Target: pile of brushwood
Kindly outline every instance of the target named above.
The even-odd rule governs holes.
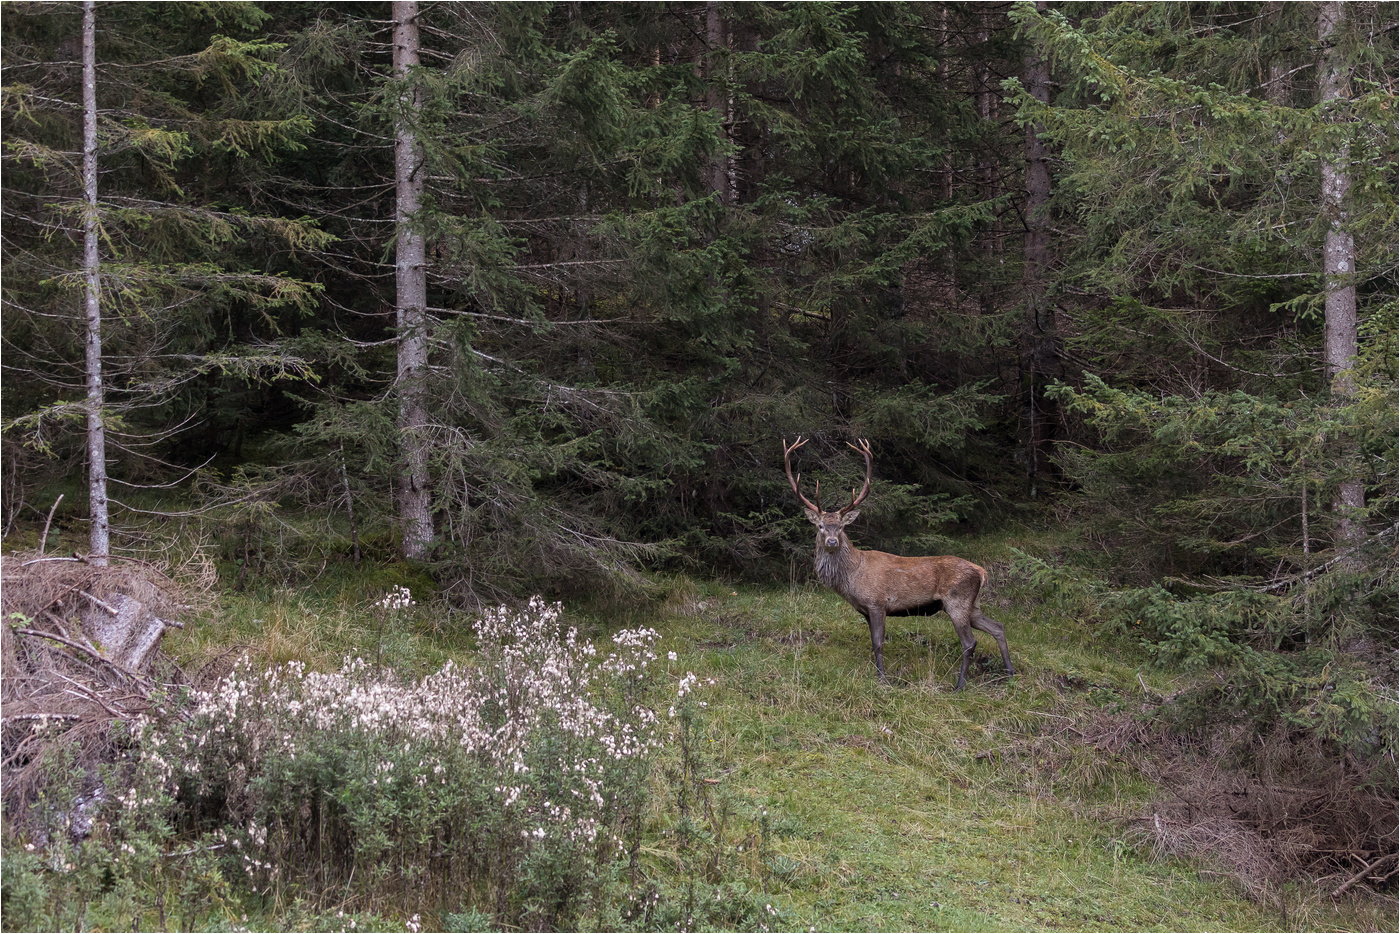
[[[997,757],[1051,764],[1058,775],[1069,774],[1087,746],[1093,755],[1124,762],[1156,786],[1150,804],[1111,808],[1099,814],[1126,828],[1126,837],[1159,857],[1198,860],[1207,872],[1236,883],[1253,900],[1286,908],[1289,884],[1305,880],[1337,899],[1356,888],[1394,892],[1400,865],[1400,817],[1393,760],[1333,749],[1285,723],[1261,734],[1249,722],[1204,729],[1184,727],[1177,713],[1185,692],[1165,697],[1150,694],[1101,709],[1084,720],[1062,722],[1029,742],[998,751]]]
[[[0,777],[7,828],[43,840],[54,830],[63,830],[76,839],[86,836],[107,795],[103,769],[122,758],[121,737],[127,723],[159,706],[172,688],[185,680],[180,670],[159,651],[161,637],[168,628],[180,628],[207,588],[180,585],[149,562],[115,558],[104,567],[79,558],[8,555],[0,563],[3,618],[3,728],[0,732]],[[78,792],[67,805],[34,807],[43,798],[54,752],[61,751],[72,763],[68,786]]]

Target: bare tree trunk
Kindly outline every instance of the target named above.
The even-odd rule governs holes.
[[[732,120],[732,99],[726,88],[720,84],[721,72],[728,62],[721,53],[727,46],[727,32],[719,0],[706,0],[706,70],[708,81],[707,104],[721,122],[722,138],[727,140]],[[711,189],[720,195],[721,203],[728,204],[732,202],[733,158],[726,152],[717,153],[711,168]]]
[[[952,42],[948,20],[949,14],[948,4],[943,3],[938,5],[938,29],[940,56],[937,67],[938,82],[943,93],[947,94],[951,90],[950,65]],[[942,169],[939,175],[939,195],[945,207],[952,205],[954,193],[954,168],[953,155],[954,147],[951,132],[946,128],[942,138],[944,148]],[[955,308],[960,304],[957,269],[957,251],[951,243],[943,247],[942,260],[946,278],[946,285],[944,303],[948,308]]]
[[[732,158],[734,180],[731,186],[732,204],[751,204],[758,199],[765,176],[765,169],[762,143],[763,131],[751,106],[747,113],[737,114],[732,117],[731,136],[739,150]],[[730,44],[737,54],[758,53],[760,46],[760,38],[758,30],[751,21],[740,20],[730,26]],[[745,86],[746,92],[751,98],[758,95],[759,87],[750,79]],[[734,108],[734,100],[731,94],[731,113]]]
[[[1275,53],[1269,64],[1269,78],[1266,91],[1267,101],[1278,107],[1285,107],[1289,105],[1292,92],[1291,62],[1284,50]],[[1267,7],[1267,14],[1270,19],[1281,20],[1285,14],[1285,3],[1281,0],[1271,0]],[[1284,135],[1281,128],[1277,134],[1281,142]]]
[[[1057,405],[1046,397],[1045,386],[1056,373],[1058,339],[1054,307],[1048,296],[1048,282],[1051,259],[1049,220],[1046,214],[1052,185],[1047,148],[1039,135],[1044,128],[1036,123],[1025,127],[1026,186],[1023,282],[1026,295],[1029,377],[1028,396],[1029,433],[1028,440],[1028,469],[1030,494],[1037,495],[1039,482],[1051,472],[1050,450],[1058,420]],[[1037,100],[1048,104],[1050,79],[1048,61],[1033,46],[1026,51],[1025,74],[1027,92]],[[1047,4],[1042,0],[1036,5],[1043,10]]]
[[[86,330],[87,452],[89,475],[90,531],[90,561],[95,565],[106,566],[110,552],[107,484],[103,414],[102,352],[97,199],[97,119],[95,61],[95,0],[84,0],[82,36],[83,66],[83,178],[86,207],[84,213],[84,267]]]
[[[978,22],[977,38],[979,59],[976,71],[976,107],[982,130],[987,134],[977,160],[980,198],[989,202],[997,197],[999,187],[996,178],[997,158],[989,143],[996,135],[992,126],[995,117],[996,95],[992,88],[992,77],[986,56],[985,47],[991,37],[990,14],[985,8],[975,8]],[[997,222],[980,233],[981,239],[982,260],[988,270],[997,268],[996,255],[1001,249],[1001,223]],[[997,283],[984,276],[979,284],[979,304],[983,316],[992,314],[996,306]]]
[[[1352,369],[1358,346],[1358,327],[1355,279],[1355,245],[1347,226],[1348,218],[1345,201],[1351,182],[1344,150],[1339,150],[1333,159],[1324,159],[1321,166],[1322,205],[1327,226],[1323,257],[1325,301],[1324,332],[1324,360],[1334,396],[1344,404],[1353,394]],[[1323,104],[1344,99],[1348,92],[1347,70],[1343,54],[1337,46],[1337,35],[1346,17],[1345,4],[1339,0],[1318,4],[1318,33],[1322,54],[1319,71],[1319,96]],[[1336,533],[1338,547],[1352,547],[1358,544],[1363,535],[1350,514],[1364,506],[1364,490],[1360,480],[1348,480],[1341,484],[1333,504],[1336,515]]]
[[[410,70],[419,64],[420,41],[416,0],[395,0],[392,5],[394,77],[413,98],[401,101],[395,143],[396,212],[396,314],[399,337],[398,368],[399,413],[398,428],[402,454],[399,483],[399,512],[403,527],[403,556],[418,560],[425,556],[433,536],[428,469],[427,413],[423,403],[423,384],[427,368],[427,293],[425,236],[415,228],[424,185],[423,154],[411,114],[416,114],[421,104],[415,92],[408,91]]]
[[[992,80],[990,67],[987,61],[985,48],[991,37],[990,14],[985,8],[977,11],[978,25],[977,37],[979,56],[976,74],[977,91],[976,96],[977,112],[989,139],[993,136],[988,126],[994,118],[996,95],[992,88]],[[996,156],[990,149],[984,147],[978,158],[978,172],[982,190],[981,195],[986,201],[996,197]]]
[[[937,72],[940,89],[946,94],[950,88],[951,33],[948,24],[948,4],[939,4],[938,13],[938,31],[940,55],[937,66]],[[940,181],[940,195],[945,205],[952,202],[954,189],[953,142],[950,134],[945,132],[943,139],[944,148],[943,165]],[[948,251],[951,260],[951,247]]]

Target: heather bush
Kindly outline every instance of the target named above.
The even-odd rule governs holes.
[[[609,867],[639,833],[652,754],[661,745],[658,717],[642,700],[653,675],[655,630],[622,630],[605,656],[562,623],[560,608],[536,599],[519,612],[503,608],[487,612],[476,625],[482,664],[470,671],[452,664],[416,680],[348,658],[338,672],[314,672],[295,662],[260,672],[245,661],[208,690],[193,693],[189,718],[139,724],[142,767],[176,793],[187,831],[208,830],[223,849],[225,873],[236,873],[273,902],[359,899],[402,906],[403,915],[481,910],[505,925],[535,929],[571,927],[601,898]]]
[[[409,929],[766,929],[783,926],[783,913],[762,890],[768,871],[766,819],[740,811],[715,787],[702,742],[708,680],[677,669],[675,652],[657,666],[656,630],[623,629],[603,651],[562,622],[561,608],[536,598],[521,610],[492,609],[475,622],[478,664],[409,677],[357,657],[326,673],[297,662],[266,668],[243,659],[209,687],[158,699],[147,714],[113,726],[116,758],[95,775],[70,767],[63,742],[50,745],[52,779],[29,822],[38,837],[6,840],[5,920],[29,929],[76,927],[244,928],[249,914],[326,930],[404,924]],[[392,608],[409,605],[407,593],[395,592]]]

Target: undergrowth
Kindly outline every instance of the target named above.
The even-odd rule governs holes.
[[[98,778],[107,796],[90,805],[93,783],[52,743],[51,782],[29,825],[6,816],[3,901],[5,929],[372,930],[608,929],[625,930],[1390,929],[1396,923],[1394,898],[1358,885],[1333,901],[1330,888],[1273,880],[1262,897],[1203,850],[1165,846],[1150,819],[1178,820],[1167,807],[1188,763],[1160,755],[1176,742],[1154,710],[1191,683],[1130,646],[1094,633],[1072,601],[1031,600],[1032,585],[1008,576],[1009,549],[978,557],[994,570],[987,610],[1006,624],[1019,676],[1007,682],[981,656],[964,693],[952,691],[961,647],[944,617],[902,619],[888,632],[889,687],[875,681],[865,623],[831,594],[810,587],[756,591],[677,579],[656,584],[670,595],[654,607],[581,604],[568,614],[544,603],[482,617],[474,627],[427,596],[407,606],[388,577],[359,592],[329,576],[322,587],[224,596],[221,628],[191,627],[168,646],[204,672],[183,717],[151,718],[115,741],[127,753]],[[85,838],[71,833],[80,808],[95,819]]]

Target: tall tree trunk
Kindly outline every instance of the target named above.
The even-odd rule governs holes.
[[[951,94],[950,63],[952,52],[952,39],[948,21],[949,13],[948,3],[940,3],[938,7],[938,41],[939,53],[937,73],[940,90],[945,94]],[[954,172],[952,124],[951,120],[946,124],[942,139],[944,149],[942,167],[939,176],[939,195],[945,207],[952,205],[954,193]],[[949,308],[957,308],[961,301],[958,290],[957,249],[950,243],[943,248],[942,261],[946,279],[943,303]]]
[[[733,174],[735,178],[731,192],[734,204],[751,204],[758,200],[765,174],[762,142],[764,133],[750,105],[747,110],[733,115],[731,135],[739,150],[732,160],[735,166]],[[751,20],[740,19],[729,27],[730,45],[738,54],[756,54],[760,47],[760,33]],[[745,92],[751,99],[759,94],[760,88],[752,79],[745,82]]]
[[[423,149],[418,140],[414,119],[422,103],[409,86],[410,70],[419,64],[420,35],[416,0],[396,0],[392,3],[394,76],[401,84],[401,98],[395,143],[396,214],[396,316],[399,336],[397,384],[399,396],[398,429],[402,458],[399,481],[399,513],[403,529],[403,555],[409,559],[423,559],[433,538],[428,462],[427,413],[422,400],[427,366],[427,314],[426,243],[422,231],[414,229],[424,186]]]
[[[978,24],[977,34],[976,107],[981,124],[981,132],[985,134],[977,159],[980,198],[990,203],[998,194],[997,170],[998,160],[991,143],[998,135],[994,126],[997,96],[992,87],[992,76],[988,59],[987,46],[992,35],[990,21],[992,13],[984,8],[975,8]],[[988,270],[998,267],[996,254],[1001,250],[1001,230],[999,221],[979,233],[983,262]],[[1004,287],[1004,283],[994,283],[990,276],[982,276],[979,285],[979,306],[983,315],[990,315],[996,310],[999,285]]]
[[[1056,431],[1058,412],[1056,403],[1045,395],[1046,384],[1057,374],[1058,339],[1054,308],[1048,294],[1049,268],[1052,260],[1047,212],[1052,182],[1047,149],[1040,137],[1043,126],[1029,123],[1025,128],[1026,188],[1023,285],[1026,296],[1027,359],[1029,374],[1027,394],[1029,428],[1027,457],[1030,495],[1036,496],[1040,482],[1051,472],[1050,450]],[[1035,46],[1027,48],[1025,63],[1025,85],[1028,93],[1041,103],[1048,103],[1050,79],[1048,62]],[[1042,0],[1036,6],[1043,11],[1047,4]]]
[[[728,58],[723,53],[727,46],[727,31],[719,0],[706,0],[706,74],[708,81],[707,104],[721,122],[722,138],[727,141],[732,121],[732,98],[727,88],[727,81],[722,81]],[[712,190],[718,193],[722,204],[732,203],[733,171],[733,158],[728,152],[718,152],[712,164],[710,186]]]
[[[977,36],[978,52],[976,104],[978,116],[982,122],[982,129],[989,141],[996,136],[990,125],[994,119],[997,97],[992,85],[992,78],[987,47],[992,34],[990,22],[992,13],[983,7],[977,10],[978,25]],[[990,146],[984,145],[978,157],[978,172],[981,189],[981,197],[985,200],[996,198],[997,190],[996,178],[997,158]]]
[[[97,118],[95,60],[95,0],[84,0],[82,35],[83,72],[83,178],[85,202],[84,221],[84,279],[86,330],[87,445],[90,515],[90,562],[105,567],[110,553],[107,483],[103,413],[102,351],[97,200]]]
[[[1355,246],[1348,226],[1348,214],[1345,203],[1351,183],[1346,150],[1342,148],[1321,164],[1322,205],[1327,226],[1323,255],[1325,302],[1324,331],[1324,359],[1333,394],[1343,405],[1353,394],[1352,366],[1357,353],[1358,327],[1355,279]],[[1349,91],[1346,59],[1336,43],[1346,15],[1345,3],[1333,0],[1318,6],[1318,33],[1322,54],[1319,71],[1319,96],[1323,104],[1344,99]],[[1348,480],[1341,484],[1333,504],[1336,515],[1336,538],[1339,547],[1355,547],[1363,535],[1350,514],[1364,506],[1364,490],[1360,480]]]

